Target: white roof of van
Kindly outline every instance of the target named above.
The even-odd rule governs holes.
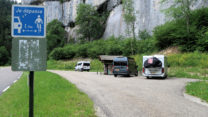
[[[145,57],[165,57],[165,55],[153,55],[151,56],[142,56]]]
[[[79,61],[76,63],[90,63],[90,61]]]

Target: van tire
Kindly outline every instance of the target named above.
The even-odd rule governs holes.
[[[138,76],[138,73],[136,73],[135,76]]]
[[[167,77],[167,75],[162,78],[164,79],[168,78]]]
[[[83,69],[81,69],[81,72],[83,72]]]
[[[117,77],[117,75],[114,75],[114,77]]]
[[[147,76],[146,78],[149,79],[151,78]]]

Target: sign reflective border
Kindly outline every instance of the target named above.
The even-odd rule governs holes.
[[[46,34],[46,14],[45,10],[46,11],[44,6],[33,6],[17,5],[13,5],[12,8],[12,36],[15,37],[24,37],[41,38],[45,38]]]

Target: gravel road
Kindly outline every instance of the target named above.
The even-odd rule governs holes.
[[[21,76],[22,72],[13,72],[11,69],[11,67],[0,67],[0,96],[1,94],[1,93],[10,87],[10,85],[17,81],[20,76]]]
[[[115,78],[112,76],[98,75],[92,72],[83,72],[61,71],[51,71],[58,74],[65,78],[76,85],[79,89],[88,94],[90,98],[94,101],[98,116],[103,117],[208,117],[208,107],[198,104],[184,98],[183,95],[184,88],[187,82],[194,81],[190,79],[185,79],[169,78],[164,80],[158,79],[146,79],[142,76],[134,77],[121,77]]]

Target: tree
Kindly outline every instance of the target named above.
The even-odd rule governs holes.
[[[134,47],[133,43],[134,45],[136,40],[135,27],[136,17],[134,12],[133,1],[131,0],[122,0],[123,2],[124,15],[124,19],[127,25],[127,34],[131,35],[132,33],[133,37],[133,40],[131,40],[131,52],[132,56],[134,54],[134,50],[133,45]]]
[[[11,52],[11,39],[12,41],[11,32],[11,9],[13,2],[12,2],[9,0],[0,0],[0,17],[1,15],[0,22],[0,50],[1,48],[0,53],[0,62],[1,60],[0,64],[2,65],[7,63],[8,62],[11,55],[10,50]]]
[[[0,46],[0,65],[4,65],[8,62],[9,58],[9,54],[5,47],[4,46]]]
[[[65,45],[66,41],[65,33],[66,33],[64,29],[63,24],[57,20],[53,20],[52,22],[48,23],[47,28],[47,37],[46,35],[47,41],[47,48],[48,54],[55,48],[59,47],[63,47]]]
[[[85,40],[92,41],[93,39],[97,39],[101,37],[104,31],[104,25],[106,17],[106,14],[104,14],[100,15],[93,6],[86,4],[80,4],[78,7],[76,21],[76,25],[79,25],[78,33],[81,34],[82,38]]]
[[[199,0],[173,0],[173,1],[172,5],[168,8],[164,10],[166,14],[167,15],[168,15],[174,18],[175,19],[181,18],[185,18],[186,20],[187,35],[188,34],[190,33],[190,23],[191,9],[191,5],[192,5],[198,1]],[[161,0],[161,3],[165,3],[169,2],[169,0]]]

